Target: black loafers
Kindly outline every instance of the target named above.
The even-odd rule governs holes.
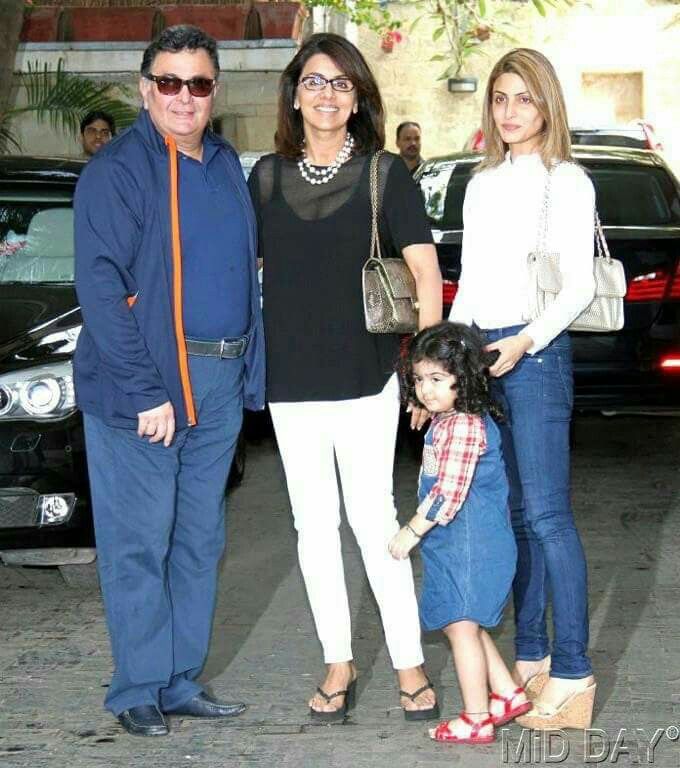
[[[166,714],[200,718],[217,718],[234,717],[240,715],[247,709],[247,705],[243,703],[228,703],[220,702],[208,696],[205,692],[201,692],[190,699],[178,708],[169,710],[164,710]]]
[[[130,734],[140,736],[160,736],[167,735],[169,731],[167,724],[163,715],[155,705],[142,705],[125,710],[118,715],[117,718],[125,730]]]

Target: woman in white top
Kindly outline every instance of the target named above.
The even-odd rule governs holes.
[[[570,138],[562,90],[552,65],[541,53],[528,49],[516,49],[502,57],[491,72],[485,97],[483,124],[487,153],[468,186],[465,199],[461,282],[450,316],[452,320],[474,324],[486,332],[490,348],[500,354],[491,369],[494,393],[504,407],[507,421],[502,428],[504,456],[510,483],[510,507],[518,548],[518,561],[514,589],[516,626],[516,680],[534,699],[534,709],[517,722],[532,728],[589,727],[595,688],[588,654],[588,611],[586,563],[570,504],[569,431],[573,399],[571,348],[566,328],[593,299],[594,189],[585,172],[571,161]],[[550,199],[547,216],[547,250],[559,253],[563,287],[555,302],[537,317],[532,317],[527,255],[536,248],[545,189],[550,171]],[[549,593],[552,599],[553,641],[551,649],[546,626],[546,606]]]

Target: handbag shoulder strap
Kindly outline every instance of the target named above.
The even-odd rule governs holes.
[[[538,253],[543,253],[547,252],[548,226],[550,210],[550,203],[553,173],[559,164],[553,164],[546,175],[542,205],[539,218],[537,244],[536,248]],[[611,257],[597,209],[596,207],[594,210],[594,231],[596,248],[598,257],[611,261]]]
[[[551,190],[553,173],[556,166],[552,165],[547,171],[544,184],[544,188],[541,209],[539,215],[537,232],[536,249],[536,253],[545,253],[547,249],[549,219]]]
[[[594,215],[595,219],[595,239],[597,251],[597,256],[604,259],[609,262],[612,260],[598,212],[596,207]]]
[[[371,243],[369,257],[382,258],[378,222],[380,208],[379,197],[380,184],[379,186],[379,163],[381,155],[384,154],[384,150],[379,150],[371,157],[369,172],[369,183],[371,206]]]

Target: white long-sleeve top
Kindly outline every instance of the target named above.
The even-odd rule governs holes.
[[[534,355],[571,324],[593,299],[595,286],[593,270],[595,193],[592,183],[583,170],[575,164],[561,163],[552,172],[546,251],[559,253],[563,287],[555,301],[537,318],[529,322],[529,297],[528,254],[536,250],[547,172],[539,154],[523,155],[511,160],[509,154],[502,164],[474,175],[468,185],[464,202],[461,277],[450,315],[452,321],[476,325],[483,329],[499,328],[529,323],[523,330],[534,342],[528,352]]]

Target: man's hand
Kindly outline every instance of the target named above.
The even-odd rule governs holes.
[[[141,437],[149,436],[149,442],[152,443],[163,441],[165,447],[171,446],[175,431],[175,424],[174,409],[169,400],[163,404],[152,409],[138,413],[138,427],[137,434]]]
[[[394,535],[388,546],[389,551],[393,558],[397,560],[402,560],[407,558],[411,550],[419,543],[419,539],[406,527],[402,527],[397,534]]]
[[[420,430],[431,416],[429,412],[426,408],[418,406],[412,403],[409,403],[406,408],[406,412],[411,414],[410,423],[410,428],[412,429]]]
[[[486,351],[491,351],[498,350],[499,356],[494,364],[489,368],[489,374],[494,377],[500,377],[511,371],[524,354],[528,351],[533,344],[533,340],[527,334],[517,334],[519,335],[510,336],[489,344],[485,348]]]

